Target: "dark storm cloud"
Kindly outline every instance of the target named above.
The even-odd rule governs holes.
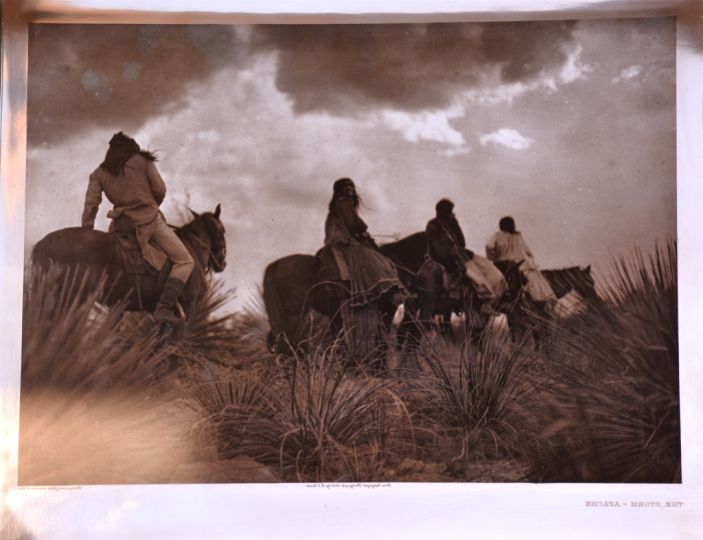
[[[341,116],[355,116],[381,106],[408,111],[442,107],[451,103],[457,92],[477,86],[489,70],[497,69],[503,82],[527,81],[562,66],[568,54],[563,46],[572,40],[573,22],[534,22],[530,23],[362,25],[260,25],[239,31],[230,26],[84,25],[31,25],[29,38],[28,133],[30,146],[59,143],[90,128],[119,129],[132,133],[151,118],[178,110],[191,83],[205,80],[223,67],[254,65],[261,54],[278,54],[276,88],[291,98],[295,112],[324,111]]]
[[[214,26],[63,25],[31,25],[29,38],[28,127],[29,144],[55,143],[76,135],[87,128],[103,126],[118,126],[126,131],[133,131],[151,117],[176,108],[189,83],[206,78],[215,71],[238,59],[243,50],[232,27]]]
[[[371,25],[283,26],[258,26],[251,44],[258,50],[274,50],[280,53],[276,87],[292,98],[296,113],[321,110],[336,114],[348,114],[370,106],[384,105],[405,110],[417,110],[447,106],[457,92],[475,86],[488,69],[497,68],[503,82],[527,81],[562,66],[567,56],[564,46],[572,40],[573,22],[533,22],[529,23],[472,23]]]

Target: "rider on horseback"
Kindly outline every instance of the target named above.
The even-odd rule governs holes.
[[[453,210],[455,205],[448,199],[441,199],[436,205],[436,217],[429,221],[426,228],[428,260],[426,264],[432,261],[438,262],[444,276],[443,280],[450,300],[454,302],[465,300],[467,293],[466,286],[467,280],[471,283],[478,299],[481,303],[480,308],[484,314],[494,314],[493,305],[502,295],[506,286],[505,281],[500,273],[490,262],[466,249],[465,238]]]
[[[531,300],[537,304],[543,306],[549,312],[557,300],[555,294],[547,281],[540,272],[530,249],[525,242],[520,232],[516,230],[515,220],[508,215],[499,220],[499,229],[489,240],[486,245],[486,253],[488,258],[493,261],[506,261],[521,262],[520,268],[527,282],[526,291]]]
[[[135,140],[119,132],[112,136],[104,161],[90,176],[82,219],[82,226],[92,229],[104,193],[114,206],[107,216],[113,219],[109,229],[123,232],[132,231],[136,236],[144,259],[157,270],[161,269],[166,261],[163,252],[173,263],[153,316],[159,322],[177,323],[178,319],[174,314],[177,301],[194,266],[194,261],[185,246],[164,219],[158,208],[165,196],[166,187],[155,165],[156,156],[152,153],[141,149]],[[155,244],[162,249],[163,253],[150,244]]]
[[[441,200],[435,205],[436,217],[430,220],[426,225],[427,247],[430,258],[439,263],[447,273],[447,280],[451,297],[457,296],[461,297],[460,288],[466,272],[465,264],[469,261],[472,255],[466,248],[465,238],[457,219],[453,212],[454,206],[453,202],[446,198]]]
[[[333,195],[328,208],[328,213],[325,224],[325,246],[332,254],[342,281],[348,281],[350,285],[350,306],[364,305],[383,297],[389,298],[395,305],[401,304],[407,295],[405,288],[400,281],[394,264],[381,253],[373,239],[367,231],[368,227],[358,214],[360,200],[353,181],[348,178],[341,178],[333,184]]]

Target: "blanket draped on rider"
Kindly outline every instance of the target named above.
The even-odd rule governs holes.
[[[393,263],[377,250],[367,231],[367,226],[357,213],[354,202],[350,197],[341,197],[332,201],[325,225],[325,247],[332,251],[341,279],[349,282],[350,306],[362,306],[378,300],[393,288],[403,291],[404,289]]]

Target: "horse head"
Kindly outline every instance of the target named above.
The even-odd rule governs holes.
[[[543,270],[542,273],[547,279],[550,285],[558,298],[561,298],[571,291],[575,292],[585,300],[597,300],[598,296],[595,287],[595,283],[591,271],[591,265],[584,267],[575,266],[556,270]]]
[[[214,212],[207,212],[199,214],[191,209],[189,209],[194,218],[188,225],[188,229],[193,231],[204,252],[207,251],[207,261],[206,268],[211,269],[215,272],[222,272],[226,266],[226,252],[225,227],[220,219],[221,207],[219,203]]]

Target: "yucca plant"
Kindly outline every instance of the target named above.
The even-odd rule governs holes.
[[[214,283],[209,289],[207,294],[194,308],[186,321],[182,334],[171,342],[170,355],[172,368],[184,368],[198,379],[197,370],[210,370],[215,367],[230,368],[242,368],[257,362],[270,362],[272,357],[267,347],[268,323],[259,302],[255,299],[250,300],[241,311],[234,313],[225,313],[224,309],[234,297],[234,290],[224,291],[219,283]]]
[[[515,406],[529,407],[535,395],[528,376],[528,359],[521,344],[514,344],[506,337],[491,339],[487,336],[479,347],[475,347],[467,340],[457,344],[451,344],[444,341],[426,341],[423,357],[433,376],[418,380],[418,389],[427,405],[421,414],[434,420],[438,430],[447,432],[462,442],[461,457],[486,457],[487,452],[493,455],[511,455],[514,450],[514,441],[520,438],[514,416]],[[490,442],[491,451],[487,449],[486,442]]]
[[[75,271],[67,272],[55,265],[47,273],[34,275],[27,287],[23,317],[22,388],[28,391],[33,387],[46,386],[70,388],[74,392],[117,385],[132,387],[144,384],[151,379],[155,367],[167,357],[168,350],[158,351],[158,336],[140,324],[124,325],[124,306],[120,305],[107,309],[95,304],[100,289],[88,289],[95,282],[87,273]],[[100,288],[106,284],[103,279],[98,281]]]
[[[189,388],[190,396],[188,403],[193,410],[199,413],[201,419],[194,427],[194,434],[200,447],[214,447],[218,459],[229,459],[244,455],[262,463],[273,464],[278,462],[280,438],[278,424],[275,418],[278,407],[277,386],[273,370],[262,370],[230,372],[226,378],[194,385]]]
[[[549,451],[535,458],[535,477],[546,480],[620,482],[677,482],[681,481],[680,448],[676,245],[672,240],[665,247],[658,246],[653,255],[647,258],[638,251],[617,261],[603,292],[604,302],[581,317],[580,331],[558,334],[560,361],[554,365],[553,382],[545,388],[545,399],[551,405],[545,413],[554,420],[543,433],[543,442],[548,443]]]
[[[289,402],[280,417],[284,431],[281,446],[281,464],[295,469],[297,476],[331,480],[354,478],[358,480],[360,469],[352,464],[362,458],[378,458],[391,455],[400,430],[408,427],[403,403],[392,390],[390,380],[370,377],[349,369],[351,363],[348,358],[340,358],[340,340],[332,346],[318,349],[311,354],[298,358],[287,378]],[[342,357],[350,353],[342,352]]]
[[[29,484],[158,482],[167,481],[167,468],[186,453],[182,446],[165,456],[166,448],[181,440],[181,429],[163,409],[170,398],[159,372],[169,353],[168,347],[159,349],[159,339],[155,332],[146,330],[139,320],[126,322],[122,306],[106,309],[94,304],[99,292],[90,286],[94,283],[85,273],[69,272],[55,267],[43,274],[35,274],[27,284],[24,312],[20,417],[20,483]]]
[[[254,372],[233,373],[229,381],[204,385],[195,393],[196,404],[207,416],[213,428],[210,433],[217,438],[221,457],[249,456],[262,463],[278,467],[284,478],[321,481],[373,479],[365,476],[379,469],[378,462],[392,454],[396,440],[408,426],[403,404],[394,393],[389,380],[359,376],[344,368],[349,359],[341,358],[341,338],[332,346],[320,347],[307,353],[300,353],[292,360],[286,359]]]

